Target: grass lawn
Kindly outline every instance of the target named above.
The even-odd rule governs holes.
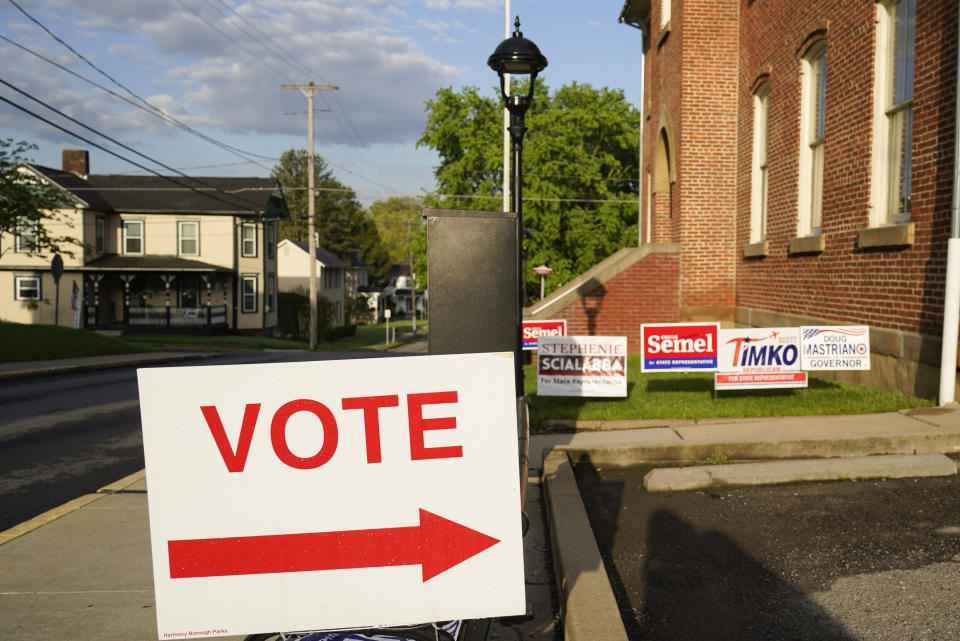
[[[147,348],[116,338],[104,336],[91,331],[54,326],[30,325],[5,322],[0,321],[0,362],[16,362],[144,352]]]
[[[811,376],[808,389],[750,390],[720,392],[718,399],[714,400],[712,373],[663,373],[641,374],[640,356],[629,356],[628,361],[628,397],[624,399],[557,397],[537,397],[536,392],[536,371],[533,365],[525,366],[525,389],[532,399],[531,424],[536,429],[547,419],[619,420],[624,419],[696,419],[716,417],[730,417],[797,416],[823,414],[853,414],[886,412],[909,408],[934,406],[934,400],[817,379]]]
[[[60,327],[0,322],[0,362],[16,362],[172,350],[248,350],[277,349],[306,350],[308,343],[260,336],[236,335],[132,334],[119,337],[109,337],[87,330]],[[327,351],[381,350],[387,348],[385,324],[358,326],[356,335],[328,343],[320,343],[316,350]],[[396,336],[410,332],[411,320],[391,322],[391,334],[396,327]],[[426,324],[419,322],[418,334],[425,330]],[[402,340],[390,345],[399,345]]]

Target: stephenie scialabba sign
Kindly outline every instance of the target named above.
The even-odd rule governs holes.
[[[627,393],[627,337],[578,336],[574,337],[541,337],[538,341],[538,396],[626,397]]]
[[[642,354],[641,372],[670,371],[715,371],[718,367],[718,341],[719,323],[685,323],[645,324],[641,326]]]
[[[508,353],[422,356],[414,358],[142,369],[138,371],[159,639],[173,639],[297,630],[362,627],[523,614],[525,605],[513,359]]]

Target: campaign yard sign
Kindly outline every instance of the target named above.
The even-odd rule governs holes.
[[[627,397],[627,337],[586,336],[570,337],[541,337],[538,342],[537,364],[538,368],[538,396]]]
[[[811,371],[820,370],[867,370],[871,369],[870,358],[869,326],[805,326],[801,328],[802,334],[802,369]]]
[[[513,358],[507,353],[424,356],[406,359],[374,359],[274,364],[153,368],[138,371],[159,639],[175,639],[297,630],[366,627],[523,614],[525,602]]]
[[[526,350],[532,350],[537,349],[537,342],[540,337],[560,336],[566,336],[566,319],[558,320],[526,320],[522,321],[522,348]]]
[[[787,328],[757,328],[723,329],[719,330],[719,354],[718,371],[715,375],[715,389],[807,388],[807,374],[801,370],[801,333],[799,327]]]
[[[719,323],[689,323],[643,324],[641,328],[642,352],[641,372],[670,371],[716,371],[718,364],[718,341]]]

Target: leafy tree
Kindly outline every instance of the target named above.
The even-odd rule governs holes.
[[[546,281],[551,291],[621,248],[637,242],[638,157],[640,113],[627,102],[621,90],[574,83],[551,93],[542,81],[536,84],[533,102],[525,120],[528,131],[524,140],[523,223],[534,236],[528,243],[527,294],[539,291],[539,279],[529,268],[545,263],[555,271]],[[417,144],[437,150],[441,161],[435,172],[439,194],[426,198],[425,206],[461,209],[499,210],[502,206],[502,103],[497,89],[488,97],[472,86],[456,92],[448,88],[439,90],[427,104],[427,124]],[[515,84],[513,92],[527,91],[522,82]]]
[[[421,215],[423,205],[420,199],[411,197],[393,197],[386,200],[373,202],[369,211],[376,224],[382,241],[392,264],[407,264],[413,257],[413,270],[417,277],[417,287],[421,289],[426,286],[426,233]]]
[[[10,139],[0,139],[0,231],[12,238],[19,232],[24,232],[21,236],[24,241],[20,248],[31,253],[61,253],[72,256],[73,252],[68,245],[79,243],[76,239],[65,235],[58,235],[48,223],[52,221],[60,222],[69,227],[73,225],[57,213],[57,209],[67,205],[65,194],[56,187],[28,171],[22,170],[22,164],[28,162],[24,155],[28,151],[38,149],[35,145]],[[0,252],[6,251],[14,245],[10,243],[0,248]]]
[[[370,276],[373,281],[382,280],[389,268],[389,259],[382,243],[375,223],[356,198],[356,193],[334,177],[325,160],[320,155],[314,155],[314,186],[317,193],[315,201],[315,230],[318,235],[320,245],[343,260],[350,262],[352,253],[358,250],[370,269]],[[281,221],[279,228],[280,237],[308,243],[308,209],[307,178],[308,154],[306,150],[291,150],[283,153],[279,163],[270,174],[281,183],[291,216],[289,221]]]

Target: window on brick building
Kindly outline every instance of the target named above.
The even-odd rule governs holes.
[[[798,236],[820,235],[822,222],[823,168],[825,131],[825,93],[826,87],[827,53],[826,42],[813,47],[802,62],[801,142],[800,149],[800,169],[798,199],[798,211],[799,215]]]
[[[752,169],[750,243],[756,243],[766,239],[768,190],[768,172],[767,159],[768,137],[769,107],[769,84],[764,83],[754,94],[754,108],[752,162]]]
[[[910,219],[912,184],[912,168],[914,55],[916,0],[897,0],[879,6],[877,19],[876,110],[874,125],[875,148],[879,150],[881,160],[874,170],[872,203],[875,211],[872,223],[880,225],[905,222]]]

